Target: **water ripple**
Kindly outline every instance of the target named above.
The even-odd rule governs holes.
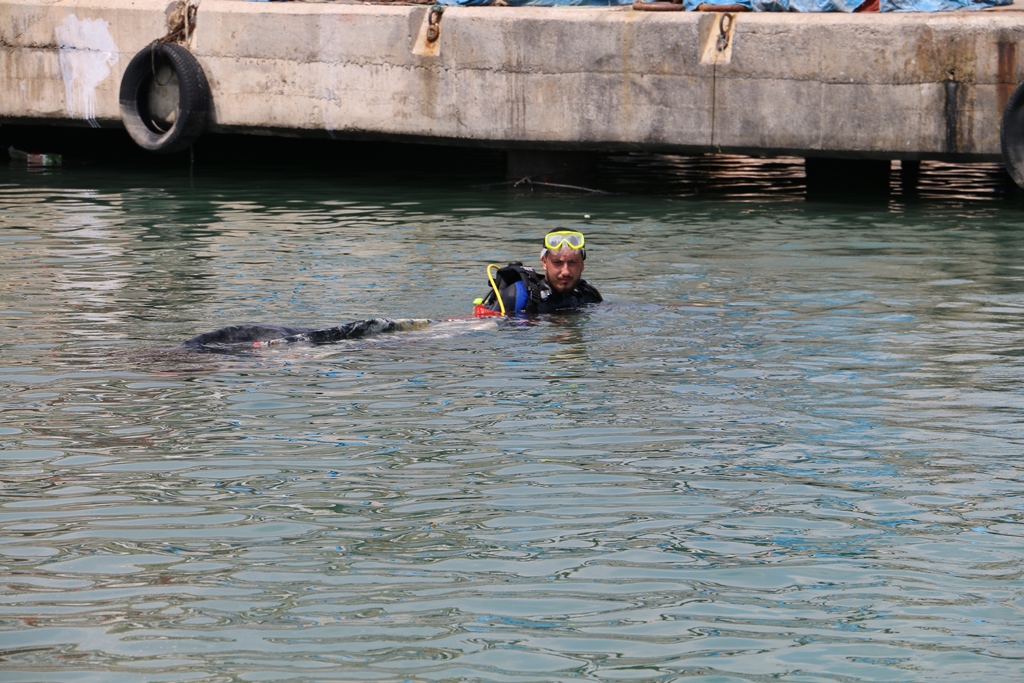
[[[0,351],[0,462],[0,608],[3,680],[674,681],[908,681],[1017,680],[1024,651],[1020,613],[1024,486],[1019,454],[1024,437],[1019,381],[1024,282],[1016,205],[991,201],[998,187],[990,171],[926,167],[918,196],[828,204],[803,203],[800,171],[792,161],[683,160],[667,157],[645,161],[669,174],[671,183],[638,196],[550,197],[470,190],[375,186],[276,177],[271,190],[228,179],[120,179],[89,189],[74,188],[75,170],[0,185]],[[177,341],[228,322],[335,323],[372,315],[440,318],[464,314],[485,286],[483,264],[535,256],[535,235],[553,226],[579,223],[587,213],[588,274],[609,301],[581,315],[517,323],[445,327],[324,347],[288,347],[233,355],[190,355],[174,348]]]

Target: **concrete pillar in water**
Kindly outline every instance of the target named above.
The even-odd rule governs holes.
[[[522,181],[526,185],[531,183],[565,185],[589,187],[595,177],[598,155],[591,152],[525,149],[523,150],[509,150],[507,154],[506,177],[512,181]]]
[[[900,161],[900,182],[901,190],[904,195],[913,195],[917,193],[920,176],[921,163],[920,160],[905,160]]]
[[[891,164],[890,160],[864,159],[809,158],[805,158],[805,170],[808,195],[847,193],[880,195],[889,193]]]

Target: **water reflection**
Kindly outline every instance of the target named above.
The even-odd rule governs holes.
[[[879,204],[798,201],[798,168],[723,158],[698,162],[655,159],[658,169],[679,163],[679,179],[652,186],[630,178],[639,191],[602,197],[478,190],[295,174],[293,178],[224,174],[186,178],[90,174],[6,175],[0,190],[0,411],[0,534],[3,680],[121,677],[136,680],[846,680],[1016,680],[1022,655],[1019,572],[1024,501],[1019,453],[1024,434],[1019,386],[1022,286],[1019,207],[966,171],[958,188],[948,168],[943,198],[890,197]],[[175,351],[178,341],[225,324],[252,321],[320,325],[379,315],[441,318],[464,315],[485,287],[484,264],[536,256],[536,238],[552,225],[583,226],[592,244],[586,273],[609,301],[585,313],[518,324],[450,324],[404,335],[214,357]]]
[[[808,199],[809,187],[805,160],[798,157],[757,158],[723,154],[692,156],[664,154],[633,153],[605,158],[599,168],[598,187],[631,194],[653,194],[683,198],[719,199],[734,202],[802,202]],[[899,212],[909,203],[915,204],[923,200],[942,200],[944,212],[958,206],[957,202],[1016,200],[1020,193],[1000,163],[956,164],[931,160],[917,161],[893,160],[875,192],[862,193],[875,185],[858,181],[849,174],[864,173],[867,169],[830,167],[832,191],[812,198],[825,199],[834,202],[877,203],[891,211]],[[869,167],[871,172],[878,173],[878,168]]]

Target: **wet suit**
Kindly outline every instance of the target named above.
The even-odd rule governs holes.
[[[430,323],[425,320],[394,320],[383,318],[373,318],[324,329],[318,329],[305,327],[252,324],[234,325],[198,335],[183,342],[181,346],[190,350],[205,352],[229,352],[244,347],[252,348],[281,343],[304,342],[316,345],[332,343],[347,339],[356,339],[373,335],[411,329]]]
[[[581,278],[572,292],[564,294],[554,291],[543,276],[532,268],[524,266],[519,262],[514,262],[495,272],[495,280],[507,315],[520,314],[530,315],[575,309],[591,304],[603,302],[603,298],[597,289]],[[501,306],[492,288],[481,304],[490,311],[501,311]]]

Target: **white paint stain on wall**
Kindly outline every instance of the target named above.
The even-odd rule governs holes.
[[[90,19],[80,20],[73,14],[67,16],[56,29],[56,36],[59,52],[59,62],[65,89],[65,107],[70,117],[88,120],[93,127],[98,127],[95,114],[96,104],[96,88],[110,75],[111,67],[118,61],[118,49],[110,30],[108,22],[102,19]]]

